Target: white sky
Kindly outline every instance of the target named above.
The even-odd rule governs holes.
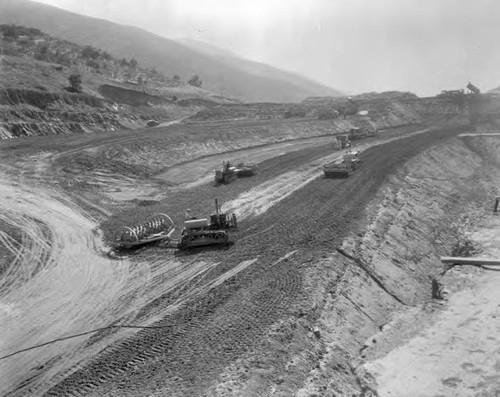
[[[420,95],[434,94],[442,90],[463,88],[469,80],[484,90],[500,86],[500,1],[494,0],[37,0],[42,2],[82,14],[140,27],[168,38],[194,38],[230,50],[245,57],[294,71],[346,92],[353,93],[396,89],[413,91]]]

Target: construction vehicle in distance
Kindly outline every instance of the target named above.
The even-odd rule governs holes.
[[[460,90],[445,90],[441,91],[441,93],[436,96],[439,98],[453,98],[460,97],[464,95],[464,90],[462,89],[458,89]]]
[[[215,182],[219,184],[225,184],[229,183],[233,181],[239,177],[245,177],[254,175],[257,169],[257,164],[253,163],[239,163],[235,166],[231,165],[230,161],[224,161],[221,169],[215,171]]]
[[[347,178],[357,167],[360,161],[359,155],[359,151],[348,150],[342,157],[342,159],[333,161],[324,165],[323,167],[324,177],[327,178]]]
[[[246,177],[255,175],[257,168],[257,164],[253,163],[237,163],[235,171],[238,177]]]
[[[349,132],[349,136],[350,140],[358,140],[363,138],[364,137],[368,136],[368,132],[363,128],[359,127],[352,127]]]
[[[219,184],[225,184],[229,183],[233,181],[237,178],[236,167],[232,166],[228,160],[227,162],[223,162],[222,169],[218,170],[215,171],[215,182]]]
[[[340,142],[341,148],[342,149],[346,148],[350,146],[350,143],[349,134],[343,134],[339,135],[336,135],[336,139]]]
[[[211,214],[209,218],[197,219],[189,219],[184,222],[184,227],[180,240],[170,242],[168,246],[184,250],[194,247],[212,245],[227,245],[229,242],[229,231],[233,231],[237,230],[237,219],[235,213],[221,213],[217,199],[215,199],[215,213]]]

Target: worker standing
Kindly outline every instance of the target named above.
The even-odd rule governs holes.
[[[187,209],[185,213],[185,220],[192,220],[197,219],[197,217],[192,215],[191,210],[192,209]]]

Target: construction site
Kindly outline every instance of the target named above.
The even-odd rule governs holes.
[[[492,395],[498,388],[498,284],[500,220],[498,210],[500,166],[499,101],[469,84],[468,91],[445,92],[434,97],[376,97],[333,101],[317,98],[304,102],[305,117],[284,117],[282,105],[270,119],[253,116],[240,120],[219,118],[217,110],[199,120],[142,130],[0,140],[0,243],[0,394],[6,396],[380,396]],[[332,118],[319,117],[328,108]],[[346,103],[357,106],[346,112]]]

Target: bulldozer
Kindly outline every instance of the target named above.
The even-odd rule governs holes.
[[[175,230],[174,224],[171,218],[165,214],[157,214],[148,221],[130,227],[124,226],[121,232],[116,235],[113,246],[114,252],[123,250],[152,243],[160,243],[160,246],[182,250],[186,250],[195,247],[211,245],[228,245],[230,241],[229,236],[229,231],[237,231],[238,227],[236,214],[221,212],[217,199],[215,199],[215,213],[211,214],[209,218],[205,218],[199,219],[195,217],[191,217],[185,220],[183,229],[179,239],[173,239],[172,236]],[[185,214],[190,214],[189,209]]]
[[[359,151],[354,151],[349,149],[343,156],[341,160],[336,160],[332,162],[328,163],[323,166],[324,176],[326,178],[347,178],[357,167],[360,161],[359,155]]]
[[[222,165],[222,169],[215,171],[215,177],[214,179],[217,184],[226,184],[231,182],[238,178],[244,177],[251,176],[255,175],[257,168],[257,164],[253,163],[245,163],[241,162],[234,166],[228,161],[224,161]]]
[[[215,182],[219,184],[226,184],[231,182],[235,180],[238,176],[236,171],[236,167],[232,166],[230,162],[228,161],[224,161],[221,170],[216,170],[215,173]]]
[[[217,199],[215,199],[215,213],[211,214],[209,218],[198,219],[194,218],[185,221],[180,240],[169,245],[182,250],[186,250],[195,247],[211,245],[227,245],[229,242],[229,231],[237,231],[237,216],[233,213],[221,213]]]

